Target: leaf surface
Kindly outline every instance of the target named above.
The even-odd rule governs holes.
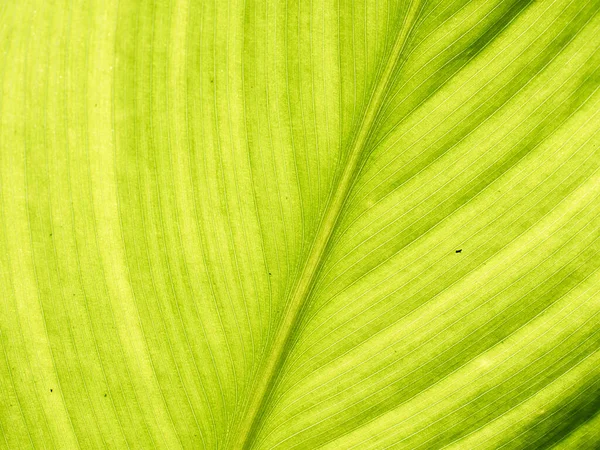
[[[600,443],[600,4],[597,0],[362,0],[358,1],[204,0],[9,0],[0,4],[0,442],[2,448],[412,449],[597,448]]]

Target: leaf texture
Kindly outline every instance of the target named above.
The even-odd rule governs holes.
[[[413,449],[597,449],[600,437],[600,0],[5,0],[0,7],[0,448]]]

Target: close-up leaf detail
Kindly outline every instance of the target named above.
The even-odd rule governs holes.
[[[0,0],[0,449],[422,449],[600,449],[600,0]]]

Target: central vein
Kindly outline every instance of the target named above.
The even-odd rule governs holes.
[[[257,385],[248,404],[246,413],[240,424],[232,446],[234,450],[251,448],[263,412],[266,406],[281,368],[285,361],[287,347],[295,326],[299,322],[303,306],[309,297],[330,239],[357,173],[363,152],[379,114],[394,73],[411,31],[419,15],[423,0],[413,0],[395,42],[380,79],[370,99],[359,128],[351,145],[346,164],[336,189],[326,210],[304,267],[286,307],[269,355],[260,372]]]

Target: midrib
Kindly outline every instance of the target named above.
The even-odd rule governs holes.
[[[300,318],[300,313],[309,295],[317,275],[329,241],[337,222],[356,174],[362,154],[370,136],[373,126],[379,115],[394,72],[411,31],[418,17],[423,0],[413,0],[395,42],[381,77],[374,90],[350,149],[348,159],[338,185],[325,212],[301,275],[288,302],[269,355],[260,372],[257,385],[248,404],[247,411],[238,429],[231,448],[235,450],[251,448],[261,417],[261,413],[266,406],[280,369],[284,363],[286,347],[294,329]]]

